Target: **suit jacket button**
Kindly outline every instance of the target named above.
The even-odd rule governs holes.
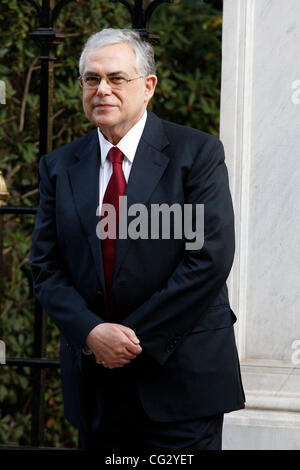
[[[168,352],[171,352],[174,348],[176,344],[175,343],[173,339],[171,339],[171,341],[170,339],[166,348],[167,353]]]
[[[96,296],[102,297],[103,293],[100,289],[98,289],[96,294],[98,295]]]

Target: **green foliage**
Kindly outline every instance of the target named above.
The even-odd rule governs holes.
[[[218,136],[221,63],[221,44],[220,40],[222,21],[220,12],[215,10],[207,4],[199,1],[179,1],[166,8],[158,9],[154,14],[151,26],[160,36],[159,44],[155,47],[156,53],[159,82],[153,102],[153,110],[166,119],[203,130]]]
[[[200,0],[175,0],[173,4],[161,5],[153,15],[149,28],[160,35],[160,40],[155,46],[159,82],[151,106],[160,117],[218,135],[219,117],[221,47],[221,11],[212,6],[213,2],[204,3]],[[6,82],[6,105],[0,105],[0,169],[4,174],[10,195],[8,205],[36,206],[38,178],[37,169],[40,112],[39,107],[40,66],[38,58],[40,52],[28,34],[38,26],[34,7],[28,2],[17,0],[0,0],[1,29],[0,52],[0,79]],[[112,3],[108,0],[77,0],[64,7],[55,26],[66,36],[57,48],[55,67],[55,85],[53,101],[54,124],[53,129],[53,148],[58,147],[82,135],[92,127],[82,112],[80,88],[78,84],[78,60],[83,45],[91,33],[106,27],[131,27],[129,14],[123,5]],[[7,357],[33,357],[33,320],[34,304],[28,260],[35,216],[20,216],[6,215],[4,225],[3,258],[3,293],[1,299],[0,338],[6,342]],[[0,444],[30,445],[30,408],[32,399],[31,390],[32,377],[29,367],[0,367]],[[77,443],[77,431],[64,420],[59,370],[46,370],[45,415],[45,446],[74,447]],[[48,335],[47,358],[58,359],[58,331],[48,318]]]

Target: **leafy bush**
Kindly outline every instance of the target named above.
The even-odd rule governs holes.
[[[160,35],[160,41],[155,45],[159,82],[151,108],[161,117],[218,135],[219,121],[220,69],[221,59],[221,10],[199,0],[175,0],[173,4],[161,5],[153,15],[149,28]],[[18,0],[1,0],[0,17],[5,19],[1,24],[0,63],[0,77],[6,84],[6,105],[0,105],[0,168],[4,174],[10,195],[8,205],[36,206],[38,178],[37,171],[40,109],[39,111],[39,50],[28,35],[38,27],[34,8],[30,3]],[[53,147],[58,147],[80,136],[92,127],[84,115],[81,104],[81,91],[77,83],[79,54],[84,43],[91,33],[106,27],[131,27],[129,14],[123,5],[104,0],[77,0],[64,7],[57,21],[57,29],[65,34],[65,39],[57,48],[55,68]],[[7,357],[33,357],[33,328],[34,306],[28,260],[35,216],[29,215],[24,216],[6,215],[4,224],[3,269],[3,294],[1,300],[1,315],[0,338],[6,342]],[[20,368],[2,366],[0,370],[0,444],[30,445],[31,370],[27,367]],[[47,370],[46,374],[45,413],[45,446],[75,447],[77,443],[77,431],[64,420],[59,370]],[[48,331],[47,358],[58,359],[58,331],[48,318]]]

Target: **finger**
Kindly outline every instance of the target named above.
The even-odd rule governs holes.
[[[121,361],[127,361],[128,363],[132,360],[135,359],[136,356],[130,356],[130,357],[126,355],[122,355],[120,358]]]
[[[140,345],[136,345],[130,342],[128,342],[125,346],[126,351],[135,356],[141,353],[142,351],[142,349]]]
[[[134,359],[138,354],[139,353],[135,353],[131,352],[126,348],[125,353],[124,351],[123,357],[127,359]]]
[[[117,354],[113,354],[109,356],[102,355],[102,354],[95,357],[95,360],[97,364],[105,366],[106,365],[113,365],[120,362],[121,361],[126,361],[126,363],[129,363],[132,359],[136,357],[136,355],[131,353],[126,350],[122,350],[124,351],[121,351]]]
[[[130,363],[131,359],[128,359],[124,357],[123,357],[113,360],[106,361],[106,362],[102,360],[98,360],[97,363],[102,366],[108,368],[121,367],[125,365]]]
[[[123,325],[119,324],[119,326],[122,331],[134,344],[138,345],[140,342],[140,341],[137,337],[134,331],[131,329]]]
[[[119,362],[107,365],[106,367],[110,369],[119,368],[120,368],[129,363],[131,361],[121,361],[123,362]]]

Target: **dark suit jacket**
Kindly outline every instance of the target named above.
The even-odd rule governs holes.
[[[237,320],[229,305],[226,283],[232,264],[234,252],[234,218],[222,143],[217,138],[200,131],[161,120],[148,110],[148,117],[135,157],[126,190],[128,206],[135,203],[152,204],[204,204],[204,244],[201,249],[186,251],[184,239],[135,240],[129,239],[117,241],[113,282],[113,291],[116,313],[120,322],[134,330],[141,341],[143,354],[121,369],[135,382],[144,410],[152,418],[159,421],[172,421],[232,411],[244,407],[244,397],[232,324]],[[100,242],[96,235],[100,153],[97,130],[93,130],[83,137],[44,156],[40,163],[40,202],[37,216],[30,260],[36,296],[61,331],[61,368],[66,418],[75,425],[87,429],[92,426],[95,415],[101,413],[101,386],[116,369],[110,370],[94,363],[93,358],[83,358],[82,349],[88,332],[99,323],[109,320]]]

